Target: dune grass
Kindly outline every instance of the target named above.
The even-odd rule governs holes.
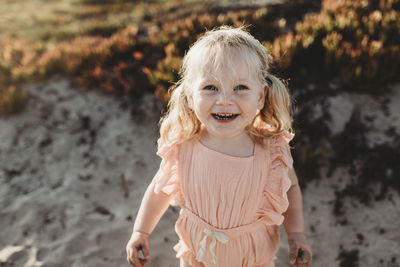
[[[65,43],[71,42],[76,44],[79,38],[88,39],[98,38],[105,42],[107,38],[124,29],[142,24],[150,17],[156,17],[161,13],[180,6],[191,5],[189,6],[203,5],[209,1],[202,1],[186,0],[182,1],[164,0],[140,1],[116,0],[67,0],[63,1],[29,0],[14,1],[10,0],[3,0],[0,6],[0,115],[9,115],[21,111],[27,99],[26,94],[21,91],[20,85],[25,82],[39,80],[58,71],[62,67],[58,66],[53,70],[41,76],[40,61],[42,56],[57,47],[66,47]],[[62,66],[63,54],[53,60],[49,60],[49,64],[53,64],[59,57]],[[72,56],[67,53],[63,56]],[[76,54],[79,50],[71,52]],[[86,44],[91,44],[88,40]],[[50,65],[44,67],[51,68]]]
[[[14,101],[12,97],[20,96],[19,84],[43,79],[57,73],[73,77],[87,86],[114,93],[130,94],[135,98],[148,91],[154,91],[163,103],[168,100],[168,88],[177,78],[177,70],[185,50],[206,29],[225,24],[237,26],[251,24],[250,31],[270,50],[277,61],[276,69],[304,83],[315,82],[315,76],[325,80],[338,75],[349,90],[374,91],[377,84],[383,84],[398,77],[399,65],[399,0],[370,1],[360,0],[350,1],[326,0],[318,5],[313,0],[289,1],[274,7],[247,7],[234,5],[226,7],[228,1],[201,1],[187,0],[173,1],[83,0],[69,0],[61,2],[49,2],[45,0],[24,0],[18,2],[7,0],[0,8],[0,105],[7,103],[19,103],[24,100]],[[8,115],[22,108],[9,109]]]
[[[0,8],[0,44],[11,39],[25,38],[30,40],[50,42],[51,43],[68,39],[88,34],[97,34],[110,35],[111,33],[130,25],[136,25],[142,22],[145,16],[153,16],[162,11],[171,7],[175,6],[191,4],[198,4],[199,1],[188,0],[182,1],[164,1],[160,0],[146,1],[110,0],[97,1],[83,0],[50,1],[42,0],[24,0],[20,1],[4,0]]]

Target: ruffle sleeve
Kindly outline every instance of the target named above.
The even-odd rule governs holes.
[[[184,206],[184,198],[181,190],[179,174],[178,169],[179,153],[180,149],[180,144],[174,143],[165,143],[159,138],[157,142],[158,144],[158,148],[157,155],[162,158],[159,169],[155,175],[153,179],[155,185],[154,188],[154,193],[158,194],[161,190],[168,195],[172,195],[170,201],[170,205],[175,206]]]
[[[291,186],[291,181],[288,174],[293,165],[293,161],[290,150],[289,143],[293,138],[294,134],[288,132],[284,132],[279,135],[269,138],[269,147],[270,161],[269,168],[263,193],[262,206],[258,213],[268,225],[279,225],[283,223],[284,219],[282,214],[286,211],[289,205],[287,194],[287,192]]]

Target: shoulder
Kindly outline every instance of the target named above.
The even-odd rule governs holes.
[[[294,137],[295,136],[294,133],[287,131],[283,131],[280,133],[276,134],[266,137],[264,137],[262,143],[265,148],[270,149],[271,147],[280,146],[288,146],[290,142]]]
[[[173,154],[179,150],[180,144],[179,142],[175,141],[170,141],[160,137],[157,141],[157,152],[156,154],[162,158],[166,158]]]
[[[274,136],[270,137],[271,141],[274,142],[282,142],[288,144],[294,137],[294,133],[287,131],[286,130]]]
[[[177,155],[181,150],[187,150],[193,147],[197,141],[197,140],[193,139],[185,140],[177,140],[169,141],[164,139],[160,137],[157,141],[157,155],[163,158],[168,157],[168,155],[173,154]]]
[[[267,149],[270,156],[270,159],[272,163],[276,163],[279,165],[283,163],[285,165],[290,168],[292,167],[293,161],[291,154],[289,143],[294,137],[294,134],[288,131],[284,131],[278,134],[267,138],[266,142],[267,144]]]

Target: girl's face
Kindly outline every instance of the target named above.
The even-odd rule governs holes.
[[[205,127],[205,131],[212,136],[220,138],[230,138],[237,137],[244,134],[246,128],[253,120],[256,115],[258,110],[264,106],[265,93],[266,85],[261,84],[256,71],[250,71],[242,57],[238,56],[230,60],[230,67],[222,67],[217,71],[211,67],[206,66],[197,74],[192,87],[192,93],[188,98],[189,106],[195,113],[197,117]]]

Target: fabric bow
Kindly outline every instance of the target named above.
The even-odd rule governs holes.
[[[229,240],[226,235],[221,232],[214,231],[206,228],[203,232],[205,235],[200,244],[200,248],[197,254],[196,259],[196,260],[200,262],[203,256],[206,246],[207,237],[210,237],[212,240],[209,249],[213,257],[213,263],[216,264],[216,257],[213,249],[214,249],[217,240],[225,244]]]

